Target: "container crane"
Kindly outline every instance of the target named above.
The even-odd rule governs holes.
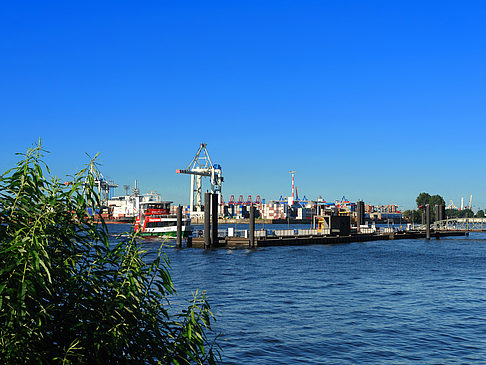
[[[90,168],[90,175],[94,177],[94,187],[97,188],[99,197],[100,197],[100,201],[101,205],[107,205],[108,201],[111,197],[114,189],[119,186],[112,181],[113,180],[105,179],[99,170],[95,167],[94,163],[91,163]],[[88,175],[85,180],[85,184],[88,185]],[[66,182],[65,185],[73,184],[71,182]]]
[[[237,205],[244,205],[244,199],[243,195],[239,195],[239,199]]]
[[[218,202],[221,202],[221,194],[223,178],[222,173],[222,169],[220,165],[212,163],[206,148],[206,144],[202,142],[195,156],[186,169],[180,169],[176,170],[176,173],[181,174],[187,174],[191,175],[190,202],[190,214],[194,216],[194,212],[203,212],[202,195],[202,177],[210,177],[211,187],[211,193],[218,194]]]
[[[457,209],[457,205],[456,207],[455,204],[454,205],[453,200],[450,200],[450,201],[447,207],[445,208],[448,209]]]
[[[106,205],[108,204],[108,200],[112,198],[113,189],[117,188],[119,184],[115,184],[112,180],[105,180],[101,174],[100,173],[100,177],[95,179],[94,182],[97,187],[99,196],[100,196],[102,204]]]

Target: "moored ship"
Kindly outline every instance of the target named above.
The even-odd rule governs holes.
[[[144,236],[157,236],[167,238],[173,238],[177,236],[177,216],[169,214],[171,202],[169,201],[148,201],[146,202],[141,202],[138,215],[135,222],[135,231]],[[182,233],[183,237],[187,237],[191,235],[193,230],[190,219],[188,218],[182,218]]]

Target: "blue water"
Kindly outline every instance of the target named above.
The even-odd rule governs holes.
[[[214,328],[221,333],[222,361],[226,364],[276,364],[311,363],[315,364],[398,363],[442,364],[486,363],[486,234],[472,233],[469,238],[453,238],[437,240],[402,240],[330,245],[320,245],[296,247],[274,247],[251,250],[245,249],[218,249],[214,250],[165,248],[171,263],[171,274],[180,298],[190,298],[190,293],[198,288],[205,290],[217,320]],[[149,240],[144,242],[149,250],[155,250],[160,242]]]

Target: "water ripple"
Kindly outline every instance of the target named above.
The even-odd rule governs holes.
[[[197,288],[205,289],[217,319],[216,327],[222,334],[223,364],[362,364],[399,364],[403,363],[442,364],[486,363],[486,234],[471,234],[470,239],[456,238],[426,241],[416,240],[381,241],[353,244],[230,250],[165,249],[171,263],[171,273],[180,297],[173,300],[181,301]],[[149,242],[150,247],[157,248],[157,243]]]

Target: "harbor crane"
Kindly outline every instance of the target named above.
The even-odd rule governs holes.
[[[90,173],[94,178],[94,185],[97,189],[100,200],[101,205],[107,205],[108,201],[111,197],[114,189],[118,187],[118,184],[115,184],[112,180],[106,179],[104,177],[99,170],[95,167],[94,163],[91,163],[90,168]],[[88,176],[85,180],[85,185],[88,185]],[[63,184],[67,185],[72,184],[72,182],[66,182]]]
[[[454,200],[450,200],[450,201],[447,207],[445,208],[448,209],[457,209],[457,205],[456,207],[453,201]]]
[[[212,163],[206,148],[206,143],[201,143],[199,148],[195,156],[186,169],[180,169],[176,170],[176,173],[181,174],[191,174],[190,203],[190,215],[195,215],[195,212],[203,212],[202,195],[202,177],[210,177],[211,187],[211,193],[218,194],[218,202],[221,202],[222,198],[221,194],[223,179],[221,166],[217,164]]]
[[[112,194],[114,189],[118,187],[118,184],[116,184],[111,180],[105,180],[101,174],[100,173],[100,177],[99,177],[94,180],[95,186],[97,186],[99,196],[100,196],[102,204],[106,205],[108,204],[108,200],[111,199]]]

